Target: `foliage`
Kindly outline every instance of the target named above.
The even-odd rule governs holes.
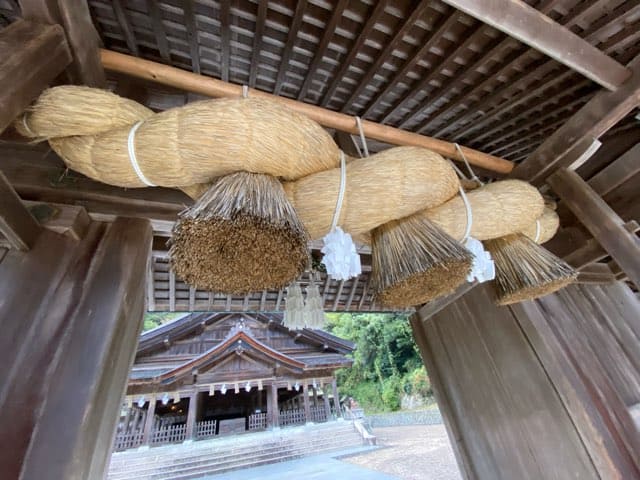
[[[184,313],[166,312],[153,312],[151,313],[145,313],[144,320],[143,328],[143,332],[150,330],[184,315]]]
[[[431,387],[416,346],[413,340],[407,316],[402,314],[355,314],[344,313],[340,314],[328,314],[327,329],[337,336],[356,342],[356,349],[353,355],[353,366],[349,369],[343,369],[338,372],[338,379],[343,393],[356,399],[364,409],[371,412],[382,411],[393,411],[400,408],[401,398],[404,393],[422,395],[426,397],[431,395]]]

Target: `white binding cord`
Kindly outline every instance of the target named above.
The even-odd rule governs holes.
[[[466,225],[465,232],[460,242],[464,244],[470,235],[473,221],[472,210],[464,189],[460,185],[459,189],[460,195],[464,204],[466,212],[466,218],[467,220]]]
[[[148,180],[142,171],[138,163],[135,152],[135,147],[134,143],[135,137],[135,133],[142,123],[142,121],[139,121],[131,128],[129,133],[127,142],[129,158],[131,164],[134,170],[141,182],[148,186],[152,187],[157,186]]]
[[[339,219],[344,198],[344,193],[346,186],[346,164],[344,152],[340,151],[340,162],[341,170],[340,185],[339,192],[332,222],[331,233],[336,229]]]
[[[249,94],[249,89],[248,85],[243,85],[242,88],[242,98],[244,99],[248,98]]]
[[[38,135],[35,135],[33,131],[30,128],[27,123],[27,119],[26,118],[27,114],[25,113],[22,117],[22,122],[25,129],[32,137],[36,137]]]
[[[475,181],[481,186],[485,185],[484,184],[477,176],[471,167],[462,149],[459,144],[455,143],[454,144],[454,145],[456,149],[462,158],[463,161],[470,175],[470,180]]]
[[[534,241],[536,244],[539,241],[541,232],[541,227],[539,219],[536,219],[536,231]]]
[[[364,136],[364,131],[361,118],[358,116],[355,117],[358,129],[361,142],[365,157],[369,157],[369,152],[365,135]]]

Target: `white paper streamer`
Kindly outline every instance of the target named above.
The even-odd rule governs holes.
[[[478,240],[472,237],[468,237],[464,243],[465,248],[473,254],[473,260],[472,269],[467,277],[467,281],[472,282],[476,280],[480,283],[495,279],[495,265],[489,252],[485,250],[482,243]]]
[[[350,235],[344,232],[339,226],[323,238],[324,245],[321,251],[324,255],[323,262],[329,275],[336,280],[346,280],[361,274],[361,269],[360,258],[358,254],[354,243]]]

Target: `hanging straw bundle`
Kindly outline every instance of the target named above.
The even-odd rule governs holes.
[[[471,208],[473,220],[471,227],[470,236],[479,240],[483,240],[500,237],[512,233],[518,232],[530,226],[543,213],[544,201],[537,189],[528,183],[518,180],[505,180],[487,184],[466,194]],[[467,214],[463,200],[459,195],[443,204],[431,209],[421,212],[435,224],[455,239],[460,239],[464,236],[467,223]]]
[[[427,149],[416,147],[394,147],[366,158],[351,160],[347,165],[345,194],[338,225],[354,237],[367,232],[388,221],[404,217],[422,209],[439,205],[455,195],[459,187],[459,182],[453,168],[442,156]],[[340,184],[340,167],[308,176],[285,184],[285,191],[313,239],[320,239],[330,231]]]
[[[262,173],[291,180],[335,167],[339,161],[339,149],[327,132],[314,121],[275,102],[256,98],[230,98],[199,101],[149,116],[137,112],[115,123],[110,120],[115,104],[119,106],[136,103],[122,99],[114,102],[113,95],[97,90],[92,91],[92,100],[86,99],[87,87],[68,87],[64,90],[52,89],[42,102],[36,102],[26,119],[30,137],[49,137],[50,146],[63,158],[68,167],[104,183],[125,187],[143,187],[149,185],[177,187],[207,182],[217,177],[238,171]],[[95,119],[85,132],[81,129],[71,133],[67,127],[58,132],[47,118],[57,119],[57,112],[65,111],[69,118],[65,125],[75,125],[86,120],[87,115],[81,111],[88,105]],[[144,179],[135,171],[134,162],[144,174]],[[136,123],[141,117],[145,118],[140,125]]]
[[[265,175],[240,172],[219,178],[202,197],[190,208],[181,214],[174,228],[170,255],[173,267],[180,278],[198,288],[225,293],[241,294],[273,288],[279,289],[298,277],[308,264],[307,237],[304,227],[297,217],[296,212],[288,201],[278,179]]]
[[[523,234],[517,233],[485,241],[484,246],[491,254],[496,266],[496,277],[494,282],[497,298],[496,303],[500,306],[537,298],[551,293],[573,282],[577,276],[577,272],[565,262],[548,251]]]
[[[452,291],[464,282],[472,264],[472,255],[457,242],[424,217],[414,215],[398,221],[391,221],[375,229],[372,236],[372,286],[376,299],[386,306],[405,307],[421,304]]]

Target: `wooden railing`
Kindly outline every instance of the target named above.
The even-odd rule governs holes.
[[[201,439],[210,438],[216,435],[216,430],[217,420],[210,420],[208,421],[202,421],[196,423],[196,438]]]
[[[151,439],[151,445],[161,444],[178,443],[185,441],[186,436],[186,424],[180,424],[176,425],[170,425],[158,428],[152,432]]]
[[[306,423],[305,411],[301,408],[295,409],[285,410],[281,411],[279,417],[279,426],[283,427],[291,425],[298,425]]]
[[[267,428],[267,413],[257,413],[249,416],[249,430],[263,430]]]
[[[327,412],[324,406],[319,406],[317,407],[311,407],[310,410],[311,417],[310,421],[317,423],[325,422],[328,420],[327,416]]]
[[[143,437],[143,433],[140,429],[139,431],[127,432],[117,432],[114,443],[114,451],[121,451],[129,449],[136,448],[142,445]]]

